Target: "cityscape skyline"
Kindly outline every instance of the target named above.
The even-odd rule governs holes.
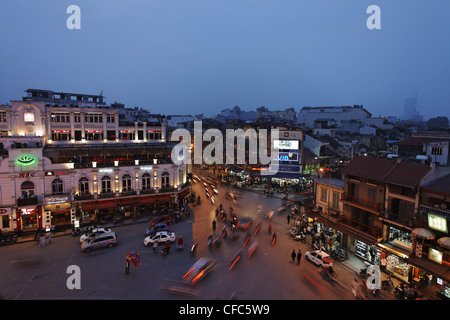
[[[362,105],[375,116],[403,116],[405,100],[418,94],[416,111],[426,119],[438,116],[448,116],[449,93],[447,89],[449,65],[447,59],[450,47],[443,39],[450,38],[444,14],[450,6],[446,1],[436,1],[425,6],[418,1],[399,1],[393,4],[383,0],[357,3],[349,1],[310,3],[259,1],[174,1],[170,3],[141,1],[117,1],[103,2],[75,1],[81,11],[81,30],[69,30],[65,21],[71,16],[65,11],[72,3],[68,1],[55,2],[5,1],[0,5],[3,13],[0,25],[5,32],[0,36],[5,49],[0,54],[5,63],[1,77],[0,103],[4,104],[24,95],[24,90],[31,88],[104,95],[107,103],[120,102],[129,107],[140,107],[153,113],[214,115],[225,109],[237,106],[246,111],[262,106],[272,109],[294,108],[297,112],[303,107]],[[381,9],[381,30],[369,30],[365,24],[370,15],[365,10],[374,3]]]

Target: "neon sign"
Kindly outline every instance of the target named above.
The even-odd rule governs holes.
[[[30,154],[22,154],[15,158],[15,163],[20,166],[31,166],[37,163],[38,162],[38,158],[34,155]]]

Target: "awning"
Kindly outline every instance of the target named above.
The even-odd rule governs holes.
[[[286,179],[299,179],[303,176],[299,173],[293,173],[283,172],[279,172],[275,174],[270,176],[264,176],[267,177],[275,178]]]

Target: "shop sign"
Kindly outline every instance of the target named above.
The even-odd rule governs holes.
[[[429,248],[429,256],[428,254],[429,259],[440,264],[442,264],[442,261],[443,253],[435,249],[431,248]]]
[[[27,178],[34,177],[34,172],[23,172],[18,174],[18,178]]]
[[[428,214],[428,227],[432,229],[446,233],[448,232],[447,224],[447,220],[445,217],[429,213]]]
[[[422,258],[422,256],[423,244],[416,244],[415,255],[416,257],[421,258]]]
[[[0,215],[10,215],[11,213],[11,208],[0,208]]]
[[[35,165],[38,161],[38,157],[32,154],[26,153],[24,154],[22,154],[16,157],[14,161],[17,165],[22,166],[26,166],[24,167]]]
[[[25,209],[21,209],[21,213],[22,215],[26,215],[35,214],[36,213],[34,208],[23,208]]]
[[[60,195],[62,196],[58,196],[44,197],[43,201],[44,205],[52,205],[59,204],[68,203],[70,200],[68,195]]]
[[[294,150],[298,150],[299,148],[299,141],[297,140],[274,140],[274,149],[283,149]]]

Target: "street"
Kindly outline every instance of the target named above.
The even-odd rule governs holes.
[[[120,243],[115,247],[99,249],[88,252],[81,252],[79,238],[69,235],[54,238],[47,247],[38,247],[37,242],[28,242],[0,248],[2,252],[0,282],[0,294],[3,299],[105,299],[136,300],[145,299],[156,300],[189,299],[211,300],[215,299],[272,300],[352,300],[351,285],[355,273],[338,263],[333,264],[338,277],[334,282],[323,276],[319,267],[304,259],[304,254],[312,248],[308,242],[294,241],[288,233],[289,227],[286,217],[288,210],[277,215],[277,210],[282,204],[282,200],[243,190],[232,190],[219,185],[215,205],[206,199],[203,183],[193,183],[193,191],[202,198],[201,206],[191,206],[194,214],[183,221],[169,226],[170,230],[184,235],[185,245],[182,250],[176,250],[176,244],[172,244],[172,252],[166,256],[153,252],[153,248],[142,245],[148,223],[137,223],[114,228]],[[261,229],[257,235],[253,235],[244,248],[245,232],[237,230],[238,239],[229,241],[234,232],[230,231],[218,249],[213,250],[208,247],[207,237],[213,234],[212,221],[216,219],[215,210],[221,202],[227,213],[232,206],[237,217],[249,216],[254,220],[249,230],[254,231],[256,221],[261,220]],[[174,294],[161,289],[166,280],[180,280],[187,269],[200,257],[211,257],[217,261],[217,266],[207,277],[196,285],[199,293],[196,297]],[[66,282],[70,275],[66,269],[73,264],[81,269],[81,289],[68,289]],[[129,274],[125,275],[125,255],[132,250],[140,253],[141,263],[139,267],[131,266]],[[243,253],[255,240],[259,244],[254,254],[250,258],[244,253],[230,271],[231,258],[243,247]],[[268,231],[269,220],[264,215],[271,209],[276,210],[272,220],[273,231],[277,232],[277,241],[273,246]],[[291,261],[291,251],[303,252],[300,264]],[[237,194],[237,205],[226,197],[227,189]],[[192,241],[199,242],[195,257],[189,252]],[[220,234],[224,223],[218,220],[215,233]],[[262,206],[262,214],[257,213],[258,206]]]

